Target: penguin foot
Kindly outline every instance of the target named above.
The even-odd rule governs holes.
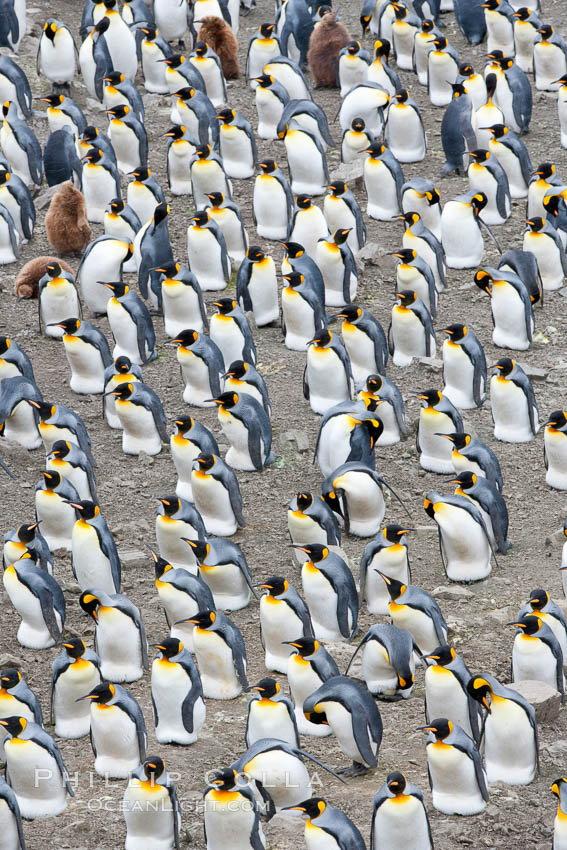
[[[369,772],[369,768],[363,764],[354,761],[352,766],[348,768],[343,768],[336,771],[340,775],[347,777],[352,777],[361,776]]]

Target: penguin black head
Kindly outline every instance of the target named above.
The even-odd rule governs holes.
[[[473,195],[470,202],[474,212],[475,216],[479,216],[481,212],[488,203],[487,195],[483,192],[478,192]]]
[[[88,151],[82,159],[84,161],[86,161],[92,164],[96,164],[102,160],[104,156],[103,152],[100,148],[94,147]]]
[[[544,608],[550,600],[549,593],[543,589],[535,589],[531,591],[531,593],[528,602],[533,611],[538,611]]]
[[[273,76],[265,73],[253,79],[255,80],[261,88],[267,88],[271,87],[274,82]]]
[[[82,520],[89,520],[94,518],[100,514],[99,506],[95,502],[88,500],[81,500],[83,501],[70,502],[68,503],[79,512]]]
[[[405,776],[400,772],[392,772],[387,776],[386,783],[390,792],[395,795],[403,794],[407,784]]]
[[[521,618],[516,622],[511,622],[506,624],[520,628],[522,633],[529,636],[532,636],[538,632],[542,626],[542,622],[538,617],[533,614],[527,614]]]
[[[102,0],[107,10],[111,10],[115,8],[117,1],[118,0]]]
[[[446,37],[441,35],[431,40],[437,50],[437,51],[441,51],[445,49],[448,45],[448,41]]]
[[[453,724],[446,718],[436,718],[427,726],[421,728],[423,731],[432,732],[435,736],[437,740],[443,740],[449,736],[453,729]]]
[[[217,397],[211,400],[221,408],[230,410],[238,404],[239,398],[238,393],[229,391],[221,394]]]
[[[466,62],[459,65],[459,75],[467,78],[473,75],[474,71],[473,66]]]
[[[336,230],[333,234],[333,240],[336,245],[340,245],[345,244],[352,229],[352,228],[341,228]]]
[[[366,391],[373,394],[381,390],[383,385],[383,380],[382,375],[376,374],[374,375],[369,375],[366,380]]]
[[[416,292],[413,290],[404,290],[395,294],[401,304],[398,305],[407,309],[416,302],[418,297]]]
[[[1,355],[7,352],[11,346],[11,341],[9,337],[5,336],[0,336],[0,355]]]
[[[175,125],[170,128],[163,134],[163,137],[167,137],[176,140],[182,139],[186,132],[186,128],[182,125]]]
[[[153,550],[150,548],[149,550],[154,561],[154,565],[155,577],[158,581],[162,576],[173,568],[171,564],[166,560],[160,556]]]
[[[318,563],[327,558],[329,551],[328,547],[321,544],[292,544],[293,548],[300,550],[307,554],[309,559],[313,564]]]
[[[213,786],[215,789],[229,791],[234,788],[238,780],[238,776],[237,772],[230,768],[226,768],[217,771],[213,774],[213,778],[209,780],[209,785]]]
[[[417,395],[416,394],[416,398],[422,400],[426,404],[421,406],[435,407],[442,399],[442,395],[441,391],[434,389],[429,389]]]
[[[417,257],[417,252],[413,249],[407,248],[403,248],[398,251],[392,253],[392,257],[393,256],[401,260],[402,263],[406,265],[412,263]]]
[[[296,242],[281,242],[287,252],[288,257],[291,259],[297,259],[305,254],[305,250],[304,246]]]
[[[18,537],[19,541],[25,544],[31,543],[34,539],[38,528],[38,522],[31,524],[23,524],[19,526],[16,533]]]
[[[369,153],[370,158],[377,158],[383,155],[386,150],[386,148],[384,144],[380,142],[374,142],[361,152],[365,153]]]
[[[81,325],[81,320],[77,318],[70,318],[57,323],[51,323],[50,326],[59,327],[63,329],[66,335],[74,335],[79,329]]]
[[[169,67],[176,69],[185,62],[185,56],[182,54],[172,54],[174,55],[165,58],[161,61]]]
[[[249,260],[255,263],[260,262],[266,258],[266,255],[259,246],[250,246],[247,250],[246,255]]]
[[[491,291],[490,286],[493,280],[492,276],[484,270],[480,269],[475,273],[474,277],[474,281],[477,286],[484,291],[489,295],[492,295]]]
[[[48,103],[52,107],[60,106],[63,102],[65,98],[64,95],[58,94],[51,94],[51,95],[39,98],[40,101]]]
[[[494,365],[494,369],[498,371],[493,374],[497,374],[501,377],[507,377],[513,370],[515,365],[513,359],[508,357],[504,357],[497,361],[498,362]]]
[[[567,86],[567,74],[564,74],[563,76],[555,81],[553,81],[557,84],[560,84],[562,87]]]
[[[449,483],[457,484],[457,494],[460,494],[460,491],[466,491],[474,487],[477,481],[477,477],[476,474],[469,470],[465,470],[458,475],[455,479],[449,479]]]
[[[130,172],[128,176],[133,176],[136,180],[133,182],[138,182],[142,183],[148,179],[151,175],[150,169],[146,168],[139,167]]]
[[[224,197],[223,193],[219,192],[214,192],[207,195],[211,203],[212,207],[219,208],[224,201]]]
[[[158,268],[152,270],[163,274],[167,278],[171,279],[175,277],[180,271],[180,264],[176,262],[171,262],[173,263],[168,263]]]
[[[388,61],[391,49],[391,45],[388,39],[383,38],[375,41],[375,46],[374,44],[376,58],[384,57]]]
[[[203,453],[197,457],[193,463],[193,469],[197,468],[202,471],[208,471],[215,465],[216,459],[213,454]]]
[[[340,312],[328,318],[329,320],[342,319],[352,324],[356,322],[363,314],[362,309],[356,305],[353,304],[342,307]]]
[[[218,121],[222,121],[225,125],[229,125],[235,120],[236,116],[236,110],[229,108],[225,108],[219,112],[216,117]]]
[[[152,646],[160,651],[165,658],[169,659],[179,654],[183,649],[183,644],[179,639],[171,637],[167,637],[159,643]]]
[[[45,268],[47,273],[53,278],[57,277],[61,274],[62,270],[60,263],[56,262],[51,262],[46,264]]]
[[[496,10],[500,4],[500,0],[485,0],[485,2],[481,4],[481,8],[485,8],[492,11]]]
[[[524,21],[529,18],[531,14],[531,10],[527,7],[522,7],[513,13],[512,17]]]
[[[4,169],[0,169],[0,185],[4,185],[5,184],[9,181],[11,177],[11,173],[8,171]]]
[[[18,670],[14,668],[6,668],[0,672],[0,687],[4,690],[8,691],[17,686],[22,679],[22,677]]]
[[[190,219],[196,227],[203,228],[207,225],[210,220],[209,214],[206,210],[202,210],[196,212],[194,216]]]
[[[488,130],[492,135],[494,139],[499,139],[505,136],[508,132],[508,128],[503,124],[495,124],[491,126],[483,129]]]
[[[177,429],[177,433],[183,435],[187,434],[192,429],[194,425],[194,418],[188,415],[183,415],[176,418],[173,423]]]
[[[362,133],[365,130],[366,124],[363,118],[359,117],[355,117],[351,123],[351,129],[358,133]]]
[[[401,214],[396,217],[399,220],[404,222],[407,228],[411,226],[418,223],[420,221],[421,217],[419,213],[415,211],[408,211],[408,212]]]
[[[306,814],[311,819],[319,817],[325,810],[327,806],[326,802],[321,798],[314,797],[293,806],[283,808],[284,811],[288,810],[293,811],[299,811]]]
[[[117,400],[123,401],[127,401],[132,395],[134,391],[134,387],[132,383],[125,382],[116,386],[116,388],[108,394],[115,396]]]
[[[346,45],[346,49],[349,54],[352,55],[356,55],[359,51],[361,46],[359,42],[355,41],[351,41]]]
[[[421,31],[425,33],[427,33],[431,32],[435,28],[435,24],[433,20],[427,19],[426,19],[421,22]]]
[[[160,778],[165,772],[165,764],[162,758],[158,756],[148,756],[143,763],[142,767],[147,780],[152,784],[155,784],[156,780]]]
[[[50,455],[60,459],[64,458],[68,455],[71,450],[71,445],[68,441],[62,440],[58,440],[53,443],[52,448]]]
[[[57,25],[55,19],[49,19],[45,22],[43,30],[45,34],[48,39],[53,42],[57,31]]]
[[[154,210],[153,216],[153,220],[154,228],[167,218],[169,214],[170,210],[170,205],[164,202],[160,202],[162,203],[157,204]]]
[[[551,788],[552,793],[559,799],[561,799],[561,787],[567,783],[567,778],[563,777],[555,780],[552,785]]]
[[[288,286],[294,288],[298,287],[303,283],[305,278],[301,273],[296,272],[292,272],[287,275],[283,275],[283,279],[287,281]]]
[[[181,506],[179,498],[176,496],[170,496],[165,498],[159,498],[158,501],[162,504],[165,516],[172,516],[179,511]]]
[[[182,623],[190,623],[201,629],[206,629],[211,627],[216,622],[216,612],[210,609],[206,609],[197,613],[190,618],[180,621]]]
[[[468,93],[465,87],[462,83],[452,83],[451,86],[453,94],[453,98],[456,99]]]
[[[554,28],[550,25],[544,24],[538,31],[542,37],[543,41],[547,40],[553,36]]]
[[[297,506],[300,511],[305,511],[312,505],[314,500],[313,495],[309,492],[301,492],[296,494],[296,500]]]
[[[87,125],[81,136],[81,141],[88,143],[94,142],[99,134],[98,129],[93,125]]]
[[[106,682],[102,682],[94,688],[86,695],[76,700],[77,702],[86,699],[90,700],[94,703],[105,705],[109,703],[113,698],[116,692],[115,686],[113,684]]]
[[[347,184],[343,181],[337,180],[332,183],[326,187],[331,192],[333,196],[338,197],[345,193],[348,189]]]
[[[263,163],[259,163],[259,166],[265,174],[270,174],[277,170],[277,165],[276,161],[271,159],[266,159]]]
[[[106,15],[100,19],[94,26],[92,36],[93,34],[93,41],[95,32],[99,36],[105,33],[108,29],[110,25],[110,20]]]
[[[62,478],[59,472],[51,471],[43,471],[42,474],[44,478],[45,488],[51,490],[57,487],[61,482]]]
[[[489,151],[484,149],[475,149],[477,150],[467,152],[469,156],[475,160],[475,162],[482,163],[486,162],[490,157],[491,155]]]
[[[97,622],[98,620],[98,615],[97,611],[100,601],[93,591],[87,590],[82,593],[79,599],[79,603],[82,609],[88,614]]]
[[[272,576],[259,585],[259,588],[267,590],[269,595],[276,597],[284,594],[287,590],[289,586],[287,580],[280,576]]]
[[[301,194],[296,197],[296,206],[300,209],[304,210],[309,209],[312,205],[312,197],[307,194]]]
[[[214,302],[210,305],[216,307],[219,314],[224,315],[229,315],[235,310],[237,306],[236,302],[232,299],[227,297],[223,297]]]
[[[126,295],[130,288],[126,283],[121,281],[112,282],[96,281],[100,284],[110,289],[116,299]]]
[[[550,415],[547,421],[543,424],[547,427],[552,430],[560,430],[564,429],[567,425],[567,412],[562,410],[554,410]]]
[[[407,7],[401,4],[390,4],[393,6],[396,20],[403,20],[407,17],[408,11]]]
[[[539,217],[534,217],[526,222],[529,228],[534,232],[540,232],[545,226],[545,222],[543,218]]]
[[[481,676],[472,676],[467,683],[467,691],[470,696],[479,703],[483,704],[489,713],[491,712],[491,706],[492,688],[489,682]]]
[[[196,42],[194,49],[194,53],[199,56],[205,56],[208,50],[208,46],[207,43],[203,41]]]
[[[195,89],[189,86],[185,86],[173,94],[184,102],[189,100],[193,98],[195,94]]]
[[[66,650],[68,656],[75,659],[81,658],[84,654],[87,647],[84,642],[81,638],[72,638],[65,641],[62,645]]]
[[[319,643],[314,637],[301,637],[291,641],[284,641],[283,643],[297,649],[297,654],[303,658],[308,657],[316,653],[319,648]]]
[[[449,337],[451,341],[460,342],[467,334],[467,327],[464,325],[455,323],[441,329],[441,333],[446,333]]]
[[[390,596],[393,601],[397,599],[405,590],[407,586],[398,580],[388,576],[384,574],[378,570],[375,570],[382,578],[386,584],[388,591]]]
[[[404,536],[412,531],[412,529],[394,524],[388,524],[383,529],[382,533],[385,539],[389,542],[396,544],[400,543]]]
[[[158,34],[158,31],[155,25],[150,24],[146,24],[141,30],[146,36],[145,41],[149,41],[151,42],[155,40]]]
[[[409,98],[409,91],[406,89],[404,89],[399,91],[394,95],[394,99],[398,101],[400,103],[406,103]]]
[[[24,731],[28,723],[26,718],[18,716],[11,716],[0,720],[0,726],[4,727],[7,734],[12,738],[17,737]]]
[[[259,33],[262,38],[267,39],[271,38],[273,31],[276,25],[272,23],[264,23],[259,26]]]
[[[105,78],[103,78],[103,81],[108,83],[112,86],[116,86],[123,82],[125,78],[123,72],[112,70],[114,71],[109,72]]]
[[[274,679],[270,677],[265,677],[256,684],[248,687],[247,690],[256,690],[263,699],[270,699],[277,695],[281,690],[279,683]]]
[[[542,201],[544,207],[546,211],[546,215],[556,217],[559,215],[559,210],[560,206],[563,202],[562,195],[554,194],[545,196]]]
[[[428,660],[434,661],[437,666],[445,666],[451,663],[456,657],[455,651],[449,644],[445,644],[439,646],[430,654],[425,657]]]
[[[330,344],[332,340],[332,333],[326,329],[321,331],[319,335],[315,337],[308,342],[308,345],[314,345],[320,348],[326,346]]]
[[[130,359],[126,356],[122,355],[114,361],[114,367],[117,373],[126,374],[129,372],[132,367],[132,363]]]
[[[193,329],[185,329],[177,334],[176,338],[169,341],[172,344],[177,344],[183,347],[187,348],[194,344],[198,340],[199,336],[198,332]]]
[[[44,401],[40,402],[30,399],[28,403],[37,409],[40,418],[42,422],[47,421],[50,417],[56,413],[56,406]]]
[[[244,379],[249,368],[247,363],[242,360],[236,360],[231,363],[223,378],[232,377],[238,380]]]
[[[201,564],[206,558],[210,550],[210,544],[207,543],[206,540],[200,539],[180,538],[190,546],[197,561]]]
[[[494,50],[487,54],[487,57],[495,62],[500,65],[505,56],[502,50]]]

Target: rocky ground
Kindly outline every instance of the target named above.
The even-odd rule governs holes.
[[[495,449],[502,464],[513,546],[507,557],[501,557],[490,578],[463,591],[455,586],[438,596],[454,645],[474,672],[488,672],[508,682],[514,629],[506,626],[533,587],[544,587],[561,598],[559,529],[567,512],[567,496],[545,487],[542,434],[533,443],[518,445],[495,443],[489,406],[466,414],[465,427]],[[69,388],[69,372],[61,343],[38,336],[35,302],[17,302],[12,292],[17,266],[0,269],[0,330],[14,338],[30,355],[43,396],[71,407],[84,418],[93,442],[101,509],[119,544],[123,565],[123,590],[140,607],[151,644],[168,633],[153,581],[153,565],[144,547],[153,544],[156,499],[174,492],[176,477],[168,449],[155,458],[132,458],[122,454],[120,434],[105,427],[99,398],[76,396]],[[377,771],[343,785],[327,774],[314,777],[314,789],[346,812],[368,838],[373,797],[389,772],[398,768],[425,791],[437,848],[482,847],[515,850],[519,847],[550,848],[555,805],[549,786],[564,773],[567,756],[565,713],[541,725],[541,775],[530,787],[491,786],[489,808],[480,816],[468,819],[441,816],[430,805],[423,733],[415,729],[424,722],[423,674],[419,672],[412,699],[401,704],[380,704],[385,729]],[[239,473],[247,526],[234,538],[243,548],[256,581],[281,573],[300,588],[300,572],[291,564],[286,529],[286,505],[298,490],[319,491],[321,476],[311,457],[319,421],[301,394],[305,355],[285,349],[279,327],[255,330],[259,370],[267,380],[272,403],[274,443],[279,458],[264,474]],[[183,846],[203,848],[201,798],[206,771],[227,765],[243,751],[247,696],[231,702],[207,702],[207,723],[193,748],[158,747],[154,739],[148,676],[129,688],[143,708],[149,731],[149,752],[160,753],[174,774],[183,806]],[[402,369],[388,366],[388,374],[402,388],[412,433],[406,442],[377,452],[377,468],[409,507],[413,524],[428,527],[409,539],[414,583],[429,591],[447,584],[439,555],[436,531],[422,509],[423,496],[431,488],[447,489],[442,479],[419,468],[413,440],[419,408],[414,393],[443,384],[439,364]],[[123,846],[124,825],[120,807],[124,782],[103,783],[92,771],[93,759],[88,741],[61,741],[62,756],[78,784],[64,816],[26,824],[28,850],[44,847],[101,850]],[[561,292],[546,297],[544,309],[536,308],[536,334],[532,348],[517,359],[531,371],[542,420],[553,409],[565,407],[567,358],[565,301]],[[401,247],[402,225],[368,220],[369,240],[376,246],[371,261],[363,262],[358,300],[388,327],[395,283],[394,263],[387,253]],[[0,477],[0,532],[33,518],[33,489],[45,462],[41,451],[29,453],[3,442],[0,451],[19,478]],[[448,273],[449,288],[440,301],[437,327],[461,320],[475,328],[491,364],[504,353],[491,345],[490,301],[472,284],[472,272]],[[58,650],[24,651],[16,641],[18,618],[2,590],[0,610],[0,666],[19,666],[47,712],[51,663]],[[536,93],[531,131],[526,140],[534,166],[547,159],[555,162],[559,173],[567,173],[567,154],[560,146],[555,97]],[[34,56],[44,18],[55,16],[78,30],[82,4],[52,0],[29,9],[30,32],[22,44],[19,60],[28,75],[35,97],[47,93],[47,85],[36,76]],[[174,348],[166,347],[160,318],[156,320],[159,358],[144,369],[144,380],[159,393],[169,418],[186,411]],[[422,108],[429,148],[425,162],[403,168],[407,178],[421,174],[437,181],[443,162],[439,135],[443,111],[432,107],[413,75],[400,74]],[[165,98],[145,95],[151,169],[166,188],[166,145],[160,135],[170,126]],[[247,643],[250,682],[264,675],[257,602],[233,616]],[[93,628],[80,611],[68,557],[56,557],[55,574],[66,591],[68,606],[67,633],[93,638]],[[267,846],[281,850],[302,845],[302,822],[277,817],[266,827]],[[186,262],[185,232],[192,207],[190,198],[168,198],[172,203],[170,233],[175,255]],[[481,71],[486,47],[470,48],[450,15],[444,17],[445,32],[462,57]],[[304,738],[301,745],[335,769],[345,765],[345,760],[334,738]],[[242,22],[239,36],[241,64],[244,68],[247,40],[260,23],[274,18],[270,1],[258,0],[258,6]],[[514,202],[512,219],[496,233],[504,248],[521,247],[525,202]],[[253,95],[243,79],[228,83],[228,103],[256,123]],[[252,181],[238,181],[234,190],[253,243],[263,243],[255,237],[251,213]],[[72,94],[93,122],[103,130],[107,121],[78,78]],[[49,251],[41,211],[33,241],[23,249],[22,262]],[[455,177],[437,182],[443,202],[469,189],[466,179]],[[544,0],[544,19],[565,30],[564,1]],[[340,16],[355,38],[359,36],[359,2],[341,4]],[[314,95],[332,123],[339,103],[338,90],[318,90]],[[348,538],[344,544],[355,572],[366,542]],[[260,152],[286,164],[282,143],[261,143]],[[397,502],[388,502],[386,520],[407,522]],[[198,419],[218,433],[216,412],[198,410]],[[343,670],[352,648],[343,645],[332,648]],[[44,143],[47,122],[38,116],[32,126]],[[487,242],[485,262],[497,265],[496,249]],[[277,244],[264,244],[279,264],[282,249]],[[330,171],[339,165],[340,153],[329,151]],[[363,611],[360,624],[364,630],[374,621]],[[107,320],[96,320],[110,340]],[[335,140],[340,140],[340,127],[330,123]],[[354,189],[365,209],[364,189]]]

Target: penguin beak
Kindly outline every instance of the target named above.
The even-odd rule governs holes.
[[[283,812],[284,811],[292,810],[299,811],[305,813],[306,809],[302,806],[291,806],[289,807],[282,807]]]
[[[453,335],[453,331],[451,329],[447,328],[444,328],[440,329],[441,334],[442,333],[446,333],[450,335]]]
[[[161,651],[165,651],[165,647],[161,646],[163,645],[155,644],[151,644],[150,646],[153,648],[159,649]]]
[[[385,582],[388,585],[392,584],[390,578],[381,572],[377,569],[375,569],[375,570],[381,577]]]
[[[0,725],[4,726],[5,728],[8,724],[7,721],[1,720],[0,721]]]
[[[437,432],[436,431],[435,435],[449,440],[452,442],[452,440],[450,436],[449,435]]]
[[[467,155],[476,159],[477,158],[477,154],[475,152],[467,151]]]
[[[304,552],[309,555],[309,552],[307,548],[299,544],[290,544],[290,548],[294,548]]]
[[[420,727],[416,727],[417,731],[436,732],[438,732],[437,731],[436,727],[428,726],[424,726]]]
[[[513,622],[510,622],[505,624],[505,625],[512,626],[524,629],[526,627],[525,624],[521,623]]]
[[[206,399],[207,402],[212,402],[220,406],[224,404],[223,400],[214,398],[209,398],[211,399]]]
[[[193,548],[196,548],[198,542],[189,538],[182,537],[181,540],[189,545]]]
[[[328,317],[328,321],[330,322],[335,321],[339,319],[344,319],[348,318],[343,314],[341,313],[337,313],[332,315]]]
[[[173,624],[176,625],[189,623],[191,624],[198,625],[198,621],[190,618],[186,619],[183,619],[176,622]]]
[[[77,702],[89,699],[93,700],[97,700],[98,699],[98,695],[94,694],[88,694],[76,699],[75,702]]]

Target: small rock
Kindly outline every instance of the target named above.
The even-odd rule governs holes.
[[[296,429],[292,429],[284,432],[284,438],[290,442],[295,442],[298,450],[301,453],[305,452],[309,450],[309,438],[306,431]]]
[[[372,265],[379,265],[382,259],[387,253],[384,248],[374,243],[368,243],[357,253],[357,259],[371,264]]]
[[[147,561],[148,557],[148,553],[141,550],[119,550],[118,552],[120,559],[122,563],[130,563],[138,561]]]
[[[516,682],[506,685],[520,694],[535,708],[537,721],[540,723],[555,720],[559,715],[561,700],[560,694],[556,690],[546,683],[534,680],[528,680],[526,681]]]
[[[493,620],[501,624],[505,624],[512,621],[513,617],[515,616],[516,610],[510,606],[492,610],[488,613],[488,617]]]
[[[60,189],[62,184],[57,184],[44,190],[38,194],[34,200],[34,202],[36,209],[43,209],[49,206],[53,197]]]
[[[138,458],[140,465],[145,466],[150,466],[154,464],[154,460],[153,456],[149,455],[142,451],[141,451]]]
[[[525,363],[518,363],[527,375],[531,378],[537,380],[545,380],[548,374],[548,370],[533,366],[533,365]]]
[[[13,668],[20,670],[24,667],[24,663],[20,657],[8,652],[0,655],[0,669]]]
[[[551,759],[563,764],[567,758],[567,740],[556,740],[552,742],[545,744],[542,749],[549,755]]]
[[[352,189],[353,184],[358,188],[362,188],[363,182],[363,159],[357,159],[352,162],[341,165],[331,173],[331,181],[338,180],[342,180]]]
[[[475,597],[475,593],[463,587],[453,586],[439,586],[432,591],[432,595],[438,599],[442,599],[458,601],[467,601]]]
[[[443,370],[443,361],[439,359],[434,358],[430,358],[419,356],[414,358],[422,365],[434,372],[439,372]]]

